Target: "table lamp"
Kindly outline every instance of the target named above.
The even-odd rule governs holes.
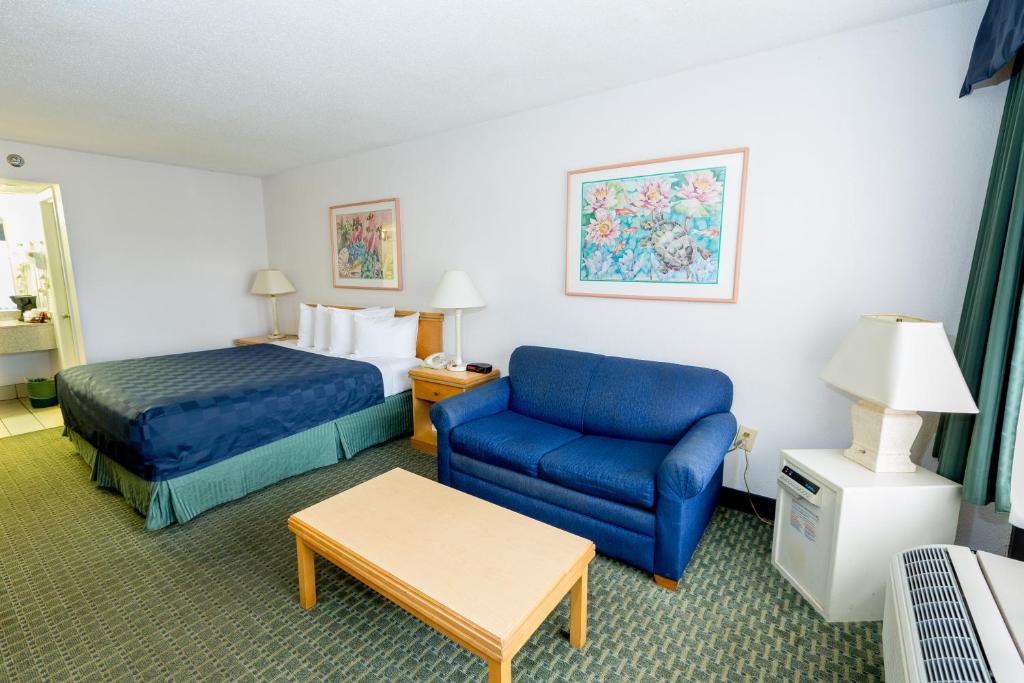
[[[276,297],[279,295],[292,293],[296,291],[293,285],[281,271],[270,269],[257,271],[250,293],[263,296],[269,296],[271,300],[272,318],[272,333],[268,335],[268,339],[280,339],[284,337],[279,330],[276,303]]]
[[[446,271],[436,289],[431,300],[431,307],[445,309],[455,309],[456,339],[456,356],[453,362],[447,368],[453,371],[464,371],[466,367],[462,357],[462,309],[483,307],[485,303],[468,276],[464,271]]]
[[[872,314],[862,316],[819,376],[826,383],[859,399],[851,408],[853,442],[843,455],[875,472],[914,472],[916,467],[910,458],[910,450],[923,421],[916,411],[955,413],[977,413],[978,409],[962,375],[941,322],[904,315]]]

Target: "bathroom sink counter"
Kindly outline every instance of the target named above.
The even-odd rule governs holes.
[[[56,348],[56,340],[52,322],[40,323],[29,323],[17,320],[0,320],[0,354],[7,354],[49,350]]]

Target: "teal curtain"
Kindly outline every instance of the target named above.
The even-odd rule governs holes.
[[[1021,305],[1022,267],[1024,263],[1024,80],[1019,59],[1014,68],[1005,105],[955,346],[956,356],[980,410],[977,415],[943,415],[935,443],[939,474],[963,483],[964,500],[981,505],[995,501],[997,511],[1008,511],[1013,453],[1024,380],[1024,310]]]

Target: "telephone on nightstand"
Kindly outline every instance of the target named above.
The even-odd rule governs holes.
[[[423,360],[423,366],[439,370],[444,369],[452,362],[453,358],[441,352],[430,355]]]

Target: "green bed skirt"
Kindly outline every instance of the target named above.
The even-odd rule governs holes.
[[[91,477],[99,486],[117,490],[129,504],[146,517],[145,529],[156,530],[174,523],[185,523],[207,510],[287,478],[350,458],[364,449],[412,432],[411,409],[411,391],[387,397],[383,403],[231,457],[194,472],[163,481],[149,481],[141,478],[99,451],[71,428],[64,431],[91,469]]]

